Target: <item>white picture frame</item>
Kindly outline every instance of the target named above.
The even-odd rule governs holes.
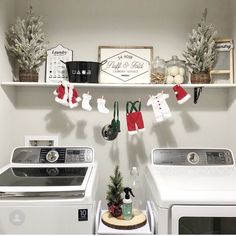
[[[153,58],[153,46],[125,46],[127,47],[119,46],[99,46],[98,51],[98,59],[101,63],[101,67],[100,74],[99,83],[132,83],[145,84],[150,83],[150,64]]]

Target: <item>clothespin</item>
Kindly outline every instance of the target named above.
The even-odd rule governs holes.
[[[203,88],[201,87],[195,87],[194,90],[194,104],[197,104],[199,98]]]

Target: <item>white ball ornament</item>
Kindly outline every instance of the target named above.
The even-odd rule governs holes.
[[[166,79],[166,83],[169,84],[173,84],[174,82],[174,77],[170,75],[168,75]]]
[[[179,68],[177,66],[173,66],[169,68],[168,69],[168,74],[172,76],[175,76],[179,74]]]
[[[182,84],[184,81],[184,77],[181,75],[176,75],[174,78],[174,83],[178,84]]]
[[[185,72],[184,68],[181,68],[180,66],[179,71],[179,75],[184,76]]]

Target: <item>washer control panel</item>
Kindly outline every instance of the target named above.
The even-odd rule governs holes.
[[[92,163],[94,160],[94,153],[92,148],[88,147],[34,147],[25,147],[21,148],[16,148],[13,153],[12,160],[13,163],[29,163],[27,164],[34,163]]]
[[[233,155],[231,151],[227,149],[154,149],[152,153],[152,160],[154,164],[159,165],[184,165],[188,166],[190,165],[194,166],[199,166],[226,165],[234,165],[234,160]]]

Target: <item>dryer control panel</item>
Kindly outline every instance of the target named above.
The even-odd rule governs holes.
[[[234,165],[234,160],[233,155],[231,151],[227,149],[160,149],[158,148],[153,150],[152,154],[152,158],[153,164],[158,165],[181,165],[190,166],[188,165],[195,166],[211,166],[216,165],[218,166],[223,165],[221,166],[228,165]]]
[[[46,164],[55,163],[92,163],[94,160],[94,152],[92,148],[88,147],[22,147],[20,148],[16,148],[13,153],[12,158],[12,162],[15,163],[29,163],[27,164],[36,163],[48,163]]]

